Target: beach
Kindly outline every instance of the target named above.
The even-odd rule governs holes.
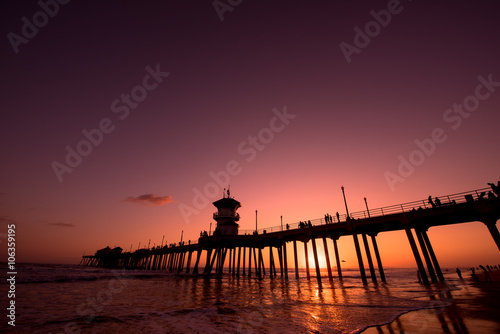
[[[492,282],[485,282],[484,274],[478,273],[477,275],[481,282],[475,282],[472,278],[471,271],[464,273],[462,281],[451,273],[447,275],[447,280],[457,285],[448,294],[436,295],[435,298],[452,302],[450,306],[442,308],[425,309],[411,312],[402,315],[392,322],[382,326],[373,326],[362,333],[366,334],[383,333],[450,333],[500,333],[500,271],[493,271],[489,273]]]
[[[8,326],[6,320],[0,326],[0,330],[10,333],[245,333],[267,333],[272,329],[279,329],[279,333],[444,333],[448,332],[469,333],[499,333],[500,322],[494,318],[499,314],[498,298],[500,291],[498,274],[491,275],[494,282],[476,283],[470,277],[470,272],[465,272],[461,281],[451,268],[443,273],[447,281],[426,287],[416,281],[415,269],[386,268],[387,282],[363,284],[357,270],[344,270],[344,280],[328,281],[327,273],[323,271],[321,285],[313,275],[310,280],[305,277],[305,269],[300,269],[300,279],[234,277],[226,274],[220,278],[142,270],[125,270],[63,265],[31,265],[20,265],[16,290],[16,327]]]

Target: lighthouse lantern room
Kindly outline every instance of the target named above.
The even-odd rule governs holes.
[[[236,222],[239,221],[240,217],[236,210],[242,205],[238,201],[230,197],[230,192],[228,188],[227,193],[227,198],[224,191],[223,198],[217,201],[213,202],[213,205],[219,210],[213,214],[213,218],[217,223],[214,235],[237,235],[239,226]]]

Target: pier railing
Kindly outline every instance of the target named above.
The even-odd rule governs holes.
[[[407,212],[421,208],[424,209],[429,209],[433,207],[428,198],[426,199],[420,200],[393,205],[377,208],[350,213],[350,219],[363,219],[367,218]],[[475,201],[482,198],[487,199],[491,188],[482,188],[470,191],[441,196],[436,196],[432,197],[433,204],[438,197],[441,206],[445,206],[463,203],[470,201]],[[281,225],[263,228],[257,230],[258,235],[259,234],[283,231],[289,229],[295,229],[300,228],[301,222],[293,222],[295,223],[284,223]],[[319,218],[310,220],[306,220],[301,223],[307,224],[310,222],[312,226],[322,225],[343,222],[347,220],[347,214],[339,214],[338,218],[336,215],[332,216],[332,222],[326,222],[324,218]],[[239,235],[250,235],[255,233],[255,229],[251,230],[239,230]]]
[[[429,198],[425,199],[377,208],[350,213],[350,219],[364,219],[372,217],[382,216],[407,212],[414,210],[425,209],[430,209],[434,206],[429,202]],[[314,226],[347,222],[347,214],[331,215],[331,222],[326,222],[324,218],[320,218],[290,223],[290,222],[274,226],[257,229],[258,234],[263,234],[284,231],[290,229],[299,229],[301,226],[306,227],[310,224]],[[435,199],[439,197],[440,206],[446,206],[469,202],[474,202],[482,198],[487,199],[491,188],[483,188],[449,195],[431,197],[435,207]],[[253,235],[256,231],[255,229],[240,229],[238,235]],[[186,245],[197,244],[199,240],[185,240],[181,245]],[[169,248],[173,245],[166,245],[152,248],[155,249]],[[145,251],[151,249],[143,248],[138,251]],[[213,231],[209,231],[208,236],[213,235]],[[177,242],[174,246],[181,246]]]

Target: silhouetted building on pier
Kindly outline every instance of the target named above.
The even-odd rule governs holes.
[[[238,235],[238,231],[239,225],[235,222],[239,221],[240,217],[236,211],[241,206],[240,202],[239,202],[234,199],[229,197],[230,194],[228,189],[228,197],[224,197],[217,201],[213,202],[213,205],[219,210],[213,214],[213,218],[217,223],[214,235]]]

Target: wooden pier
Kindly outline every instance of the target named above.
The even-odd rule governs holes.
[[[99,250],[94,256],[84,256],[79,264],[89,266],[150,270],[161,270],[179,273],[213,275],[221,276],[225,272],[234,276],[265,277],[276,278],[278,271],[281,278],[288,278],[287,251],[293,251],[295,277],[299,278],[297,243],[302,243],[304,248],[306,269],[306,277],[310,278],[308,251],[308,243],[311,243],[317,280],[321,282],[320,268],[316,241],[322,242],[329,280],[334,280],[328,244],[333,243],[334,254],[338,280],[342,280],[342,272],[339,251],[337,243],[340,237],[353,237],[362,282],[368,283],[361,251],[363,246],[369,269],[369,278],[374,282],[386,280],[376,238],[379,233],[393,231],[405,231],[413,253],[423,284],[445,280],[427,233],[428,229],[435,226],[450,225],[471,222],[484,222],[500,251],[500,235],[495,223],[500,217],[500,198],[496,196],[486,196],[490,189],[486,188],[472,191],[440,197],[441,203],[437,205],[427,200],[423,200],[353,213],[349,215],[339,215],[326,221],[322,218],[303,223],[287,224],[287,229],[281,226],[251,231],[239,231],[237,222],[240,218],[236,211],[241,204],[229,196],[213,203],[219,210],[213,215],[218,225],[213,235],[204,235],[195,243],[158,247],[122,253],[120,248]],[[269,254],[268,268],[265,267],[263,252]],[[205,267],[200,267],[201,258],[205,259]],[[361,234],[362,245],[358,241]]]

